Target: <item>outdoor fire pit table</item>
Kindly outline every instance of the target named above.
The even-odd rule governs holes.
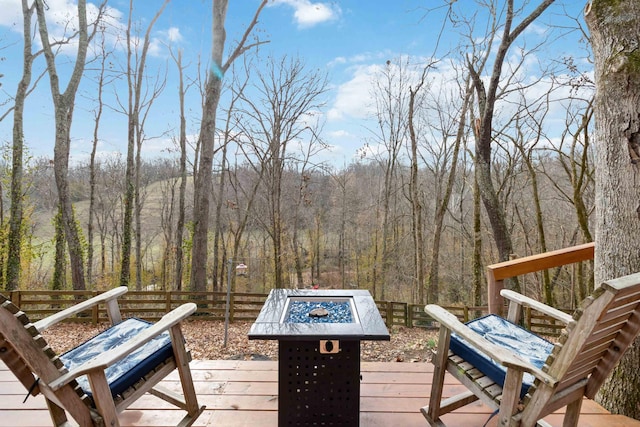
[[[390,336],[373,299],[367,290],[308,290],[274,289],[270,293],[248,335],[249,339],[278,340],[279,349],[278,364],[278,422],[280,427],[289,426],[358,426],[360,406],[360,340],[390,340]]]

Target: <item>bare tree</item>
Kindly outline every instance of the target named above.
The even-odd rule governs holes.
[[[70,133],[75,103],[75,97],[84,71],[88,45],[95,32],[95,27],[89,35],[87,21],[86,0],[78,0],[77,8],[78,16],[78,32],[77,55],[69,81],[65,91],[61,92],[55,56],[49,37],[45,12],[44,0],[35,0],[38,22],[38,28],[46,62],[55,112],[55,127],[54,168],[63,224],[69,252],[73,289],[82,290],[86,288],[84,275],[83,252],[78,230],[73,211],[67,179],[69,166]],[[99,13],[96,22],[99,22],[105,3],[99,5]]]
[[[568,203],[574,210],[577,222],[577,226],[570,244],[593,241],[591,217],[595,207],[594,202],[595,175],[592,144],[593,98],[587,99],[578,99],[573,95],[572,100],[566,110],[565,128],[558,142],[549,141],[558,162],[540,162],[540,166],[560,197]],[[589,295],[594,286],[593,275],[589,267],[578,264],[575,282],[576,286],[571,305],[573,307]],[[554,174],[554,165],[559,165],[560,172]],[[559,178],[558,173],[564,173],[566,180]],[[574,102],[581,105],[574,106]]]
[[[151,32],[155,23],[161,15],[169,0],[165,0],[154,16],[146,30],[141,50],[138,54],[132,34],[133,0],[130,0],[129,9],[129,19],[126,33],[127,37],[127,68],[126,73],[128,84],[129,94],[127,110],[128,124],[128,134],[126,182],[126,191],[124,201],[123,239],[120,284],[128,287],[130,280],[130,263],[132,227],[132,219],[135,203],[136,233],[136,287],[139,291],[141,287],[141,223],[140,218],[141,204],[139,196],[139,172],[136,164],[140,164],[140,150],[144,134],[144,124],[143,115],[148,112],[151,105],[162,89],[163,84],[156,85],[149,99],[142,99],[142,88],[144,84],[147,53],[149,48]]]
[[[186,214],[185,210],[187,178],[187,138],[185,108],[185,97],[187,89],[184,83],[184,69],[182,63],[182,51],[178,51],[177,58],[171,51],[172,57],[177,67],[179,78],[179,87],[178,94],[180,117],[180,123],[178,141],[180,152],[179,166],[180,182],[178,200],[178,215],[175,232],[174,246],[175,248],[175,261],[174,290],[182,290],[183,273],[184,269],[183,262],[183,240]]]
[[[409,131],[407,122],[409,101],[409,87],[412,77],[407,58],[400,58],[396,64],[389,60],[374,83],[376,109],[375,118],[378,124],[376,141],[382,150],[376,157],[384,171],[384,182],[382,186],[381,201],[381,236],[376,241],[375,254],[380,256],[379,260],[380,270],[375,267],[372,279],[374,297],[385,299],[385,287],[381,284],[390,282],[390,268],[394,262],[395,246],[398,242],[393,237],[392,232],[394,225],[394,208],[397,204],[397,199],[401,192],[398,187],[402,183],[398,178],[398,169],[400,165],[400,159]],[[380,251],[376,248],[380,244]]]
[[[249,156],[258,158],[260,163],[256,167],[263,169],[264,194],[268,211],[266,230],[270,237],[272,244],[276,288],[284,284],[283,266],[285,250],[283,240],[286,230],[284,217],[283,196],[283,176],[287,168],[294,165],[307,163],[309,155],[316,153],[319,145],[313,115],[323,104],[322,95],[327,89],[326,75],[318,71],[308,71],[301,60],[284,57],[280,60],[270,60],[264,72],[258,74],[255,88],[258,95],[257,99],[250,98],[245,92],[242,96],[243,104],[242,111],[247,121],[244,134],[250,136],[251,140]],[[303,157],[296,155],[292,146],[297,143],[301,144],[306,138],[308,142]]]
[[[523,198],[522,202],[514,201],[512,210],[520,222],[529,253],[542,253],[548,251],[546,231],[542,201],[541,182],[537,165],[540,161],[538,155],[541,151],[540,147],[545,139],[547,134],[545,127],[547,117],[557,89],[552,85],[539,97],[535,99],[530,99],[527,90],[529,86],[524,85],[511,95],[515,97],[518,110],[513,116],[495,136],[497,144],[507,147],[511,147],[512,153],[508,156],[517,169],[521,164],[528,173],[518,182],[529,186],[530,192],[518,191],[517,196]],[[541,284],[537,298],[541,297],[549,305],[555,305],[550,272],[546,270],[541,273]],[[529,230],[528,211],[533,207],[534,226]],[[513,172],[504,175],[515,178],[522,174]],[[520,184],[516,184],[518,188],[522,188]],[[532,86],[541,81],[537,80]],[[521,203],[525,208],[519,207]]]
[[[420,195],[420,188],[418,184],[418,138],[414,118],[416,107],[416,98],[425,81],[427,67],[423,71],[419,84],[409,88],[410,97],[408,111],[408,122],[410,141],[410,168],[409,191],[409,197],[412,207],[412,234],[414,246],[414,254],[415,284],[414,301],[421,303],[425,303],[425,248],[423,223],[424,219],[423,208]]]
[[[292,179],[295,187],[291,189],[289,205],[293,205],[290,215],[291,233],[291,249],[294,260],[294,267],[296,274],[296,282],[298,287],[304,287],[303,268],[305,267],[304,254],[309,251],[303,248],[303,229],[314,229],[316,235],[320,234],[319,229],[321,225],[319,215],[313,211],[313,205],[318,203],[323,199],[316,194],[317,187],[313,185],[315,180],[322,182],[322,176],[315,173],[319,168],[314,161],[318,153],[326,147],[318,137],[320,133],[318,129],[319,124],[317,122],[311,125],[308,140],[303,141],[296,160],[291,166]],[[338,262],[342,266],[343,253],[338,251]],[[319,210],[323,210],[321,205]]]
[[[534,7],[530,14],[523,18],[519,24],[515,25],[514,21],[516,17],[513,0],[506,0],[506,11],[502,25],[502,33],[498,36],[497,16],[498,5],[492,2],[492,6],[494,25],[489,42],[499,37],[500,42],[496,52],[487,51],[485,55],[495,55],[488,86],[483,81],[480,74],[483,70],[487,60],[486,56],[482,59],[474,58],[468,60],[468,67],[472,77],[478,103],[479,113],[475,154],[475,164],[477,171],[478,186],[485,209],[490,222],[499,256],[502,261],[507,260],[513,251],[513,246],[503,209],[501,209],[491,172],[492,162],[493,126],[494,112],[498,98],[503,66],[509,49],[514,42],[532,22],[536,19],[552,4],[554,0],[544,0]]]
[[[640,34],[637,30],[637,23],[640,18],[640,3],[635,0],[621,0],[614,3],[602,0],[592,0],[585,9],[585,18],[590,30],[595,62],[596,94],[594,109],[596,124],[595,142],[598,147],[596,151],[596,232],[595,281],[597,285],[609,279],[637,272],[640,264],[640,241],[637,237],[640,233],[640,188],[634,178],[639,173],[640,161],[640,74],[640,57],[638,53]],[[615,371],[600,391],[600,401],[611,411],[640,419],[640,371],[637,364],[640,359],[640,347],[637,340],[635,345],[631,345]]]
[[[242,133],[235,117],[238,113],[236,105],[240,100],[250,78],[250,71],[253,67],[248,64],[245,57],[244,65],[245,75],[241,80],[233,69],[233,80],[230,86],[231,100],[226,111],[225,126],[222,134],[223,142],[221,146],[219,183],[218,184],[218,195],[215,208],[216,223],[214,232],[212,252],[213,256],[212,279],[214,290],[219,290],[222,285],[222,281],[225,276],[225,261],[227,249],[223,245],[224,238],[223,234],[227,224],[222,218],[223,206],[235,210],[236,214],[229,214],[230,218],[235,216],[237,228],[233,227],[231,218],[228,224],[230,232],[233,236],[233,245],[230,258],[238,261],[238,254],[244,230],[251,211],[249,207],[253,204],[259,181],[254,182],[253,186],[256,190],[250,191],[251,195],[247,200],[247,192],[243,193],[242,199],[247,203],[247,208],[239,209],[238,202],[240,198],[238,192],[244,190],[242,182],[236,178],[231,184],[235,191],[235,202],[225,197],[227,190],[227,181],[234,178],[229,157],[231,152],[230,144],[238,144],[238,134]],[[236,171],[238,165],[233,165]]]
[[[180,180],[177,178],[164,180],[161,184],[162,199],[161,214],[161,224],[163,239],[163,252],[162,254],[160,280],[162,289],[170,290],[170,280],[175,280],[175,273],[172,274],[175,265],[174,260],[176,245],[174,241],[175,236],[174,223],[174,216],[176,213],[176,199],[179,199],[179,194],[176,196],[176,189]]]
[[[593,193],[592,188],[594,184],[594,172],[591,155],[591,129],[593,117],[593,99],[581,99],[582,106],[576,107],[569,105],[566,110],[565,129],[556,145],[550,141],[562,169],[565,173],[571,185],[568,190],[558,185],[555,179],[551,180],[560,194],[574,206],[583,242],[592,242],[593,238],[589,222],[590,214],[593,210],[589,195]],[[586,297],[585,293],[582,298]]]
[[[472,100],[472,89],[468,75],[460,87],[460,91],[451,95],[455,98],[462,94],[461,104],[456,105],[454,98],[447,100],[447,96],[443,94],[443,100],[434,99],[432,108],[434,119],[438,124],[433,124],[434,130],[440,134],[434,136],[440,140],[431,141],[432,146],[427,156],[439,164],[433,166],[433,173],[436,184],[435,201],[435,207],[433,217],[433,234],[427,286],[429,302],[437,303],[441,292],[439,283],[440,277],[440,254],[444,228],[445,217],[448,211],[453,190],[457,175],[460,153],[467,134],[467,114]],[[443,101],[450,106],[442,105]],[[425,159],[426,164],[431,163]]]
[[[100,249],[100,274],[102,278],[106,277],[109,271],[117,271],[115,256],[121,246],[122,216],[122,195],[124,191],[121,176],[126,169],[126,165],[120,155],[103,160],[95,165],[96,171],[96,197],[94,213],[97,228],[99,233]],[[107,251],[109,246],[112,251]]]
[[[247,40],[257,22],[258,17],[261,11],[266,5],[268,0],[262,0],[251,22],[248,26],[241,40],[223,64],[223,53],[226,39],[225,22],[228,4],[228,0],[213,0],[212,51],[211,63],[207,78],[199,141],[200,147],[200,156],[194,186],[194,213],[193,217],[194,227],[191,273],[191,289],[195,291],[205,290],[207,282],[207,267],[209,218],[214,150],[214,142],[216,131],[216,115],[222,88],[222,80],[230,65],[247,50],[255,46],[261,42],[247,45]]]
[[[104,29],[102,29],[99,47],[100,68],[97,78],[97,95],[96,100],[97,104],[94,119],[94,126],[92,146],[89,163],[90,176],[89,179],[89,209],[87,223],[87,240],[88,240],[86,277],[90,285],[93,283],[94,277],[93,263],[94,255],[94,222],[96,199],[96,157],[99,140],[99,131],[104,107],[103,96],[103,92],[106,82],[106,66],[111,53],[106,50],[105,45],[105,40]]]
[[[6,284],[5,289],[9,291],[17,289],[19,285],[20,273],[23,209],[23,177],[24,121],[23,123],[25,101],[32,77],[32,64],[36,56],[32,51],[32,40],[31,27],[34,5],[29,5],[27,0],[22,0],[23,24],[23,65],[22,76],[16,91],[13,114],[12,174],[11,181],[11,201],[9,225],[9,232],[7,246]]]

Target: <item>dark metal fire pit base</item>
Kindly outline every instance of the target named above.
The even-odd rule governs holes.
[[[279,382],[278,389],[279,427],[301,426],[346,426],[351,427],[359,425],[360,393],[360,341],[365,340],[389,340],[390,336],[374,300],[367,290],[304,290],[274,289],[270,293],[248,335],[249,339],[279,340]],[[306,317],[291,319],[293,303],[313,302],[311,310],[325,302],[348,303],[349,321],[338,321],[346,318],[341,315],[329,322],[305,322]],[[332,308],[327,319],[338,313]]]
[[[279,344],[279,380],[278,427],[291,426],[305,427],[310,426],[359,426],[360,390],[360,341],[339,341],[340,352],[332,354],[320,354],[320,341],[295,341],[281,340]]]

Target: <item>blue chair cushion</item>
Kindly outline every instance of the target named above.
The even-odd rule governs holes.
[[[539,368],[543,366],[554,345],[550,342],[515,324],[496,315],[491,314],[465,323],[468,327],[489,341],[510,351]],[[450,344],[450,350],[471,364],[496,383],[503,386],[506,374],[506,368],[473,347],[466,341],[452,332]],[[521,392],[522,398],[536,379],[530,374],[525,372]]]
[[[111,392],[114,397],[120,394],[145,376],[160,364],[173,355],[170,337],[168,332],[164,332],[135,351],[106,369],[105,373]],[[109,350],[119,346],[138,335],[152,324],[136,318],[130,318],[109,328],[91,339],[60,356],[61,360],[66,368],[70,370],[95,357]],[[91,391],[87,377],[83,376],[76,379],[79,385],[87,395],[91,396]]]

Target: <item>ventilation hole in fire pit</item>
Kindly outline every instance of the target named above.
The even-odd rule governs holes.
[[[357,425],[359,420],[359,357],[353,357],[359,355],[359,342],[340,341],[340,352],[331,355],[319,353],[320,342],[316,341],[280,342],[283,372],[279,373],[284,389],[282,407],[287,408],[281,419],[286,421],[282,425],[299,427],[306,426],[350,426]]]

